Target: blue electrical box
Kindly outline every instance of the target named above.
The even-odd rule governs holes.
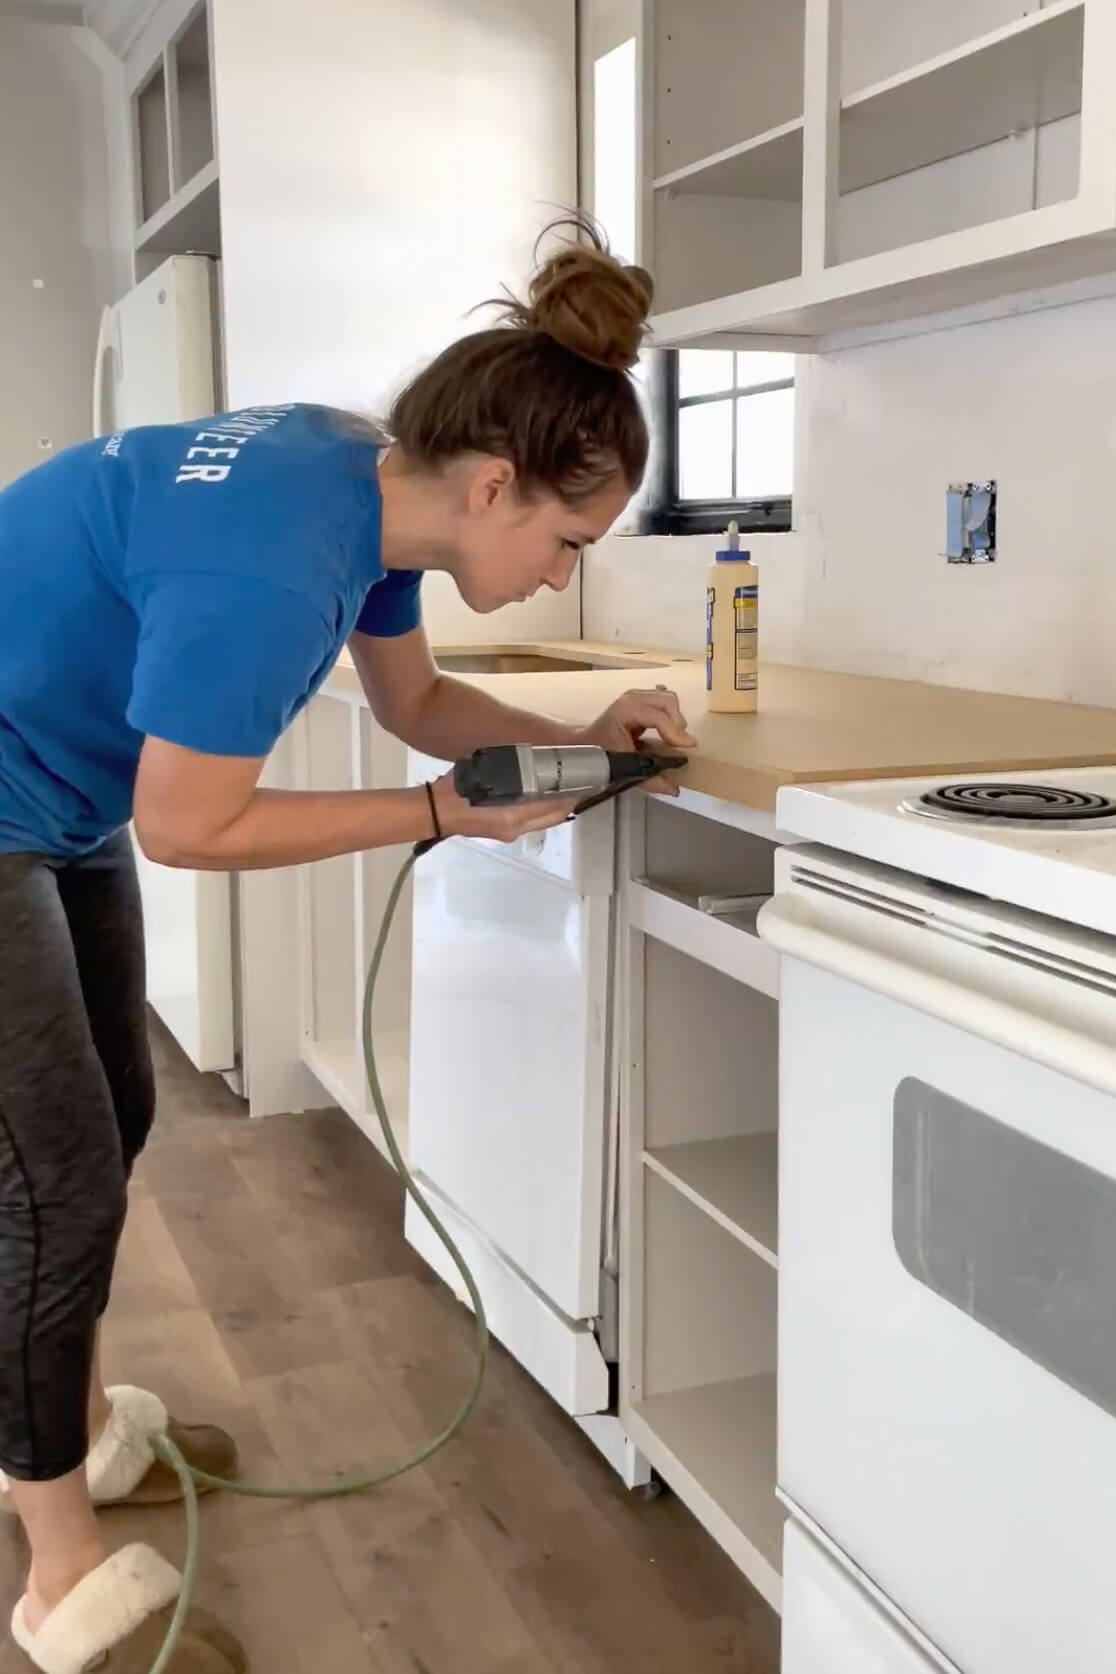
[[[960,564],[984,564],[996,560],[996,505],[997,491],[995,481],[952,483],[947,492],[947,521],[945,554],[949,562]]]

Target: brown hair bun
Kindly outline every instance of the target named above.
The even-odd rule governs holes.
[[[635,381],[626,375],[638,359],[653,295],[651,275],[612,257],[601,231],[589,218],[573,214],[554,225],[571,227],[585,242],[566,242],[536,266],[525,303],[507,294],[495,303],[504,321],[455,340],[410,381],[393,403],[388,429],[411,465],[435,471],[465,454],[485,454],[512,462],[522,495],[552,492],[571,505],[581,504],[620,478],[633,493],[641,482],[649,452],[648,427]]]
[[[568,243],[539,263],[529,283],[527,304],[514,301],[504,305],[507,316],[517,325],[548,337],[565,349],[601,367],[618,372],[629,371],[638,361],[654,296],[653,277],[642,267],[624,264],[610,253],[603,231],[588,215],[578,214],[563,217],[546,228],[542,239],[564,227],[572,228],[581,241]]]

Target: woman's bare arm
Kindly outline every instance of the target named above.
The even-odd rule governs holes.
[[[293,792],[258,788],[263,759],[212,756],[148,736],[141,753],[134,800],[134,825],[140,845],[147,857],[166,865],[199,870],[246,870],[282,867],[364,850],[419,842],[435,834],[429,801],[425,787],[373,791]],[[456,794],[450,775],[434,784],[439,824],[444,835],[480,836],[508,842],[527,832],[558,824],[573,810],[569,801],[513,805],[496,809],[475,809]]]

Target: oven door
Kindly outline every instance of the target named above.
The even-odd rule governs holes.
[[[1116,1093],[1066,1074],[1075,1050],[1066,1022],[1080,1001],[1084,1056],[1096,1083],[1103,1081],[1101,1019],[1109,1011],[1109,1059],[1116,1039],[1116,1002],[1016,961],[1008,972],[1000,955],[865,908],[837,905],[776,896],[763,930],[781,949],[780,1282],[779,1486],[964,1674],[1092,1674],[1116,1666],[1111,1518],[1116,1501]],[[1056,1017],[1060,1038],[1043,1063],[1023,1054]],[[998,1044],[964,1026],[985,1018],[996,1007]],[[1020,1050],[1009,1050],[1011,993],[1019,1000]]]

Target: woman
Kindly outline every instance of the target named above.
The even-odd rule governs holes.
[[[235,1470],[235,1443],[219,1430],[176,1425],[154,1394],[102,1386],[96,1342],[125,1211],[127,1179],[153,1119],[153,1080],[145,1033],[142,925],[127,822],[149,857],[174,866],[223,869],[283,866],[444,833],[509,839],[564,819],[569,805],[476,811],[457,796],[449,775],[427,789],[297,794],[256,788],[266,755],[348,641],[376,719],[409,744],[444,760],[490,743],[589,741],[624,749],[650,728],[676,747],[692,743],[673,695],[629,692],[583,732],[513,708],[437,673],[420,620],[419,583],[425,569],[447,570],[469,607],[482,613],[570,582],[583,549],[606,532],[641,480],[649,443],[631,378],[653,293],[648,274],[616,262],[590,228],[583,243],[564,246],[533,275],[527,304],[507,303],[504,324],[454,342],[394,403],[386,452],[360,423],[328,410],[294,405],[121,434],[72,449],[0,494],[0,1466],[31,1547],[31,1571],[0,1669],[84,1667],[111,1649],[110,1670],[146,1674],[180,1585],[176,1571],[147,1546],[109,1556],[93,1505],[170,1498],[176,1485],[151,1453],[150,1436],[167,1427],[189,1460],[218,1475]],[[216,1623],[196,1612],[173,1664],[174,1674],[243,1668],[243,1653]]]

